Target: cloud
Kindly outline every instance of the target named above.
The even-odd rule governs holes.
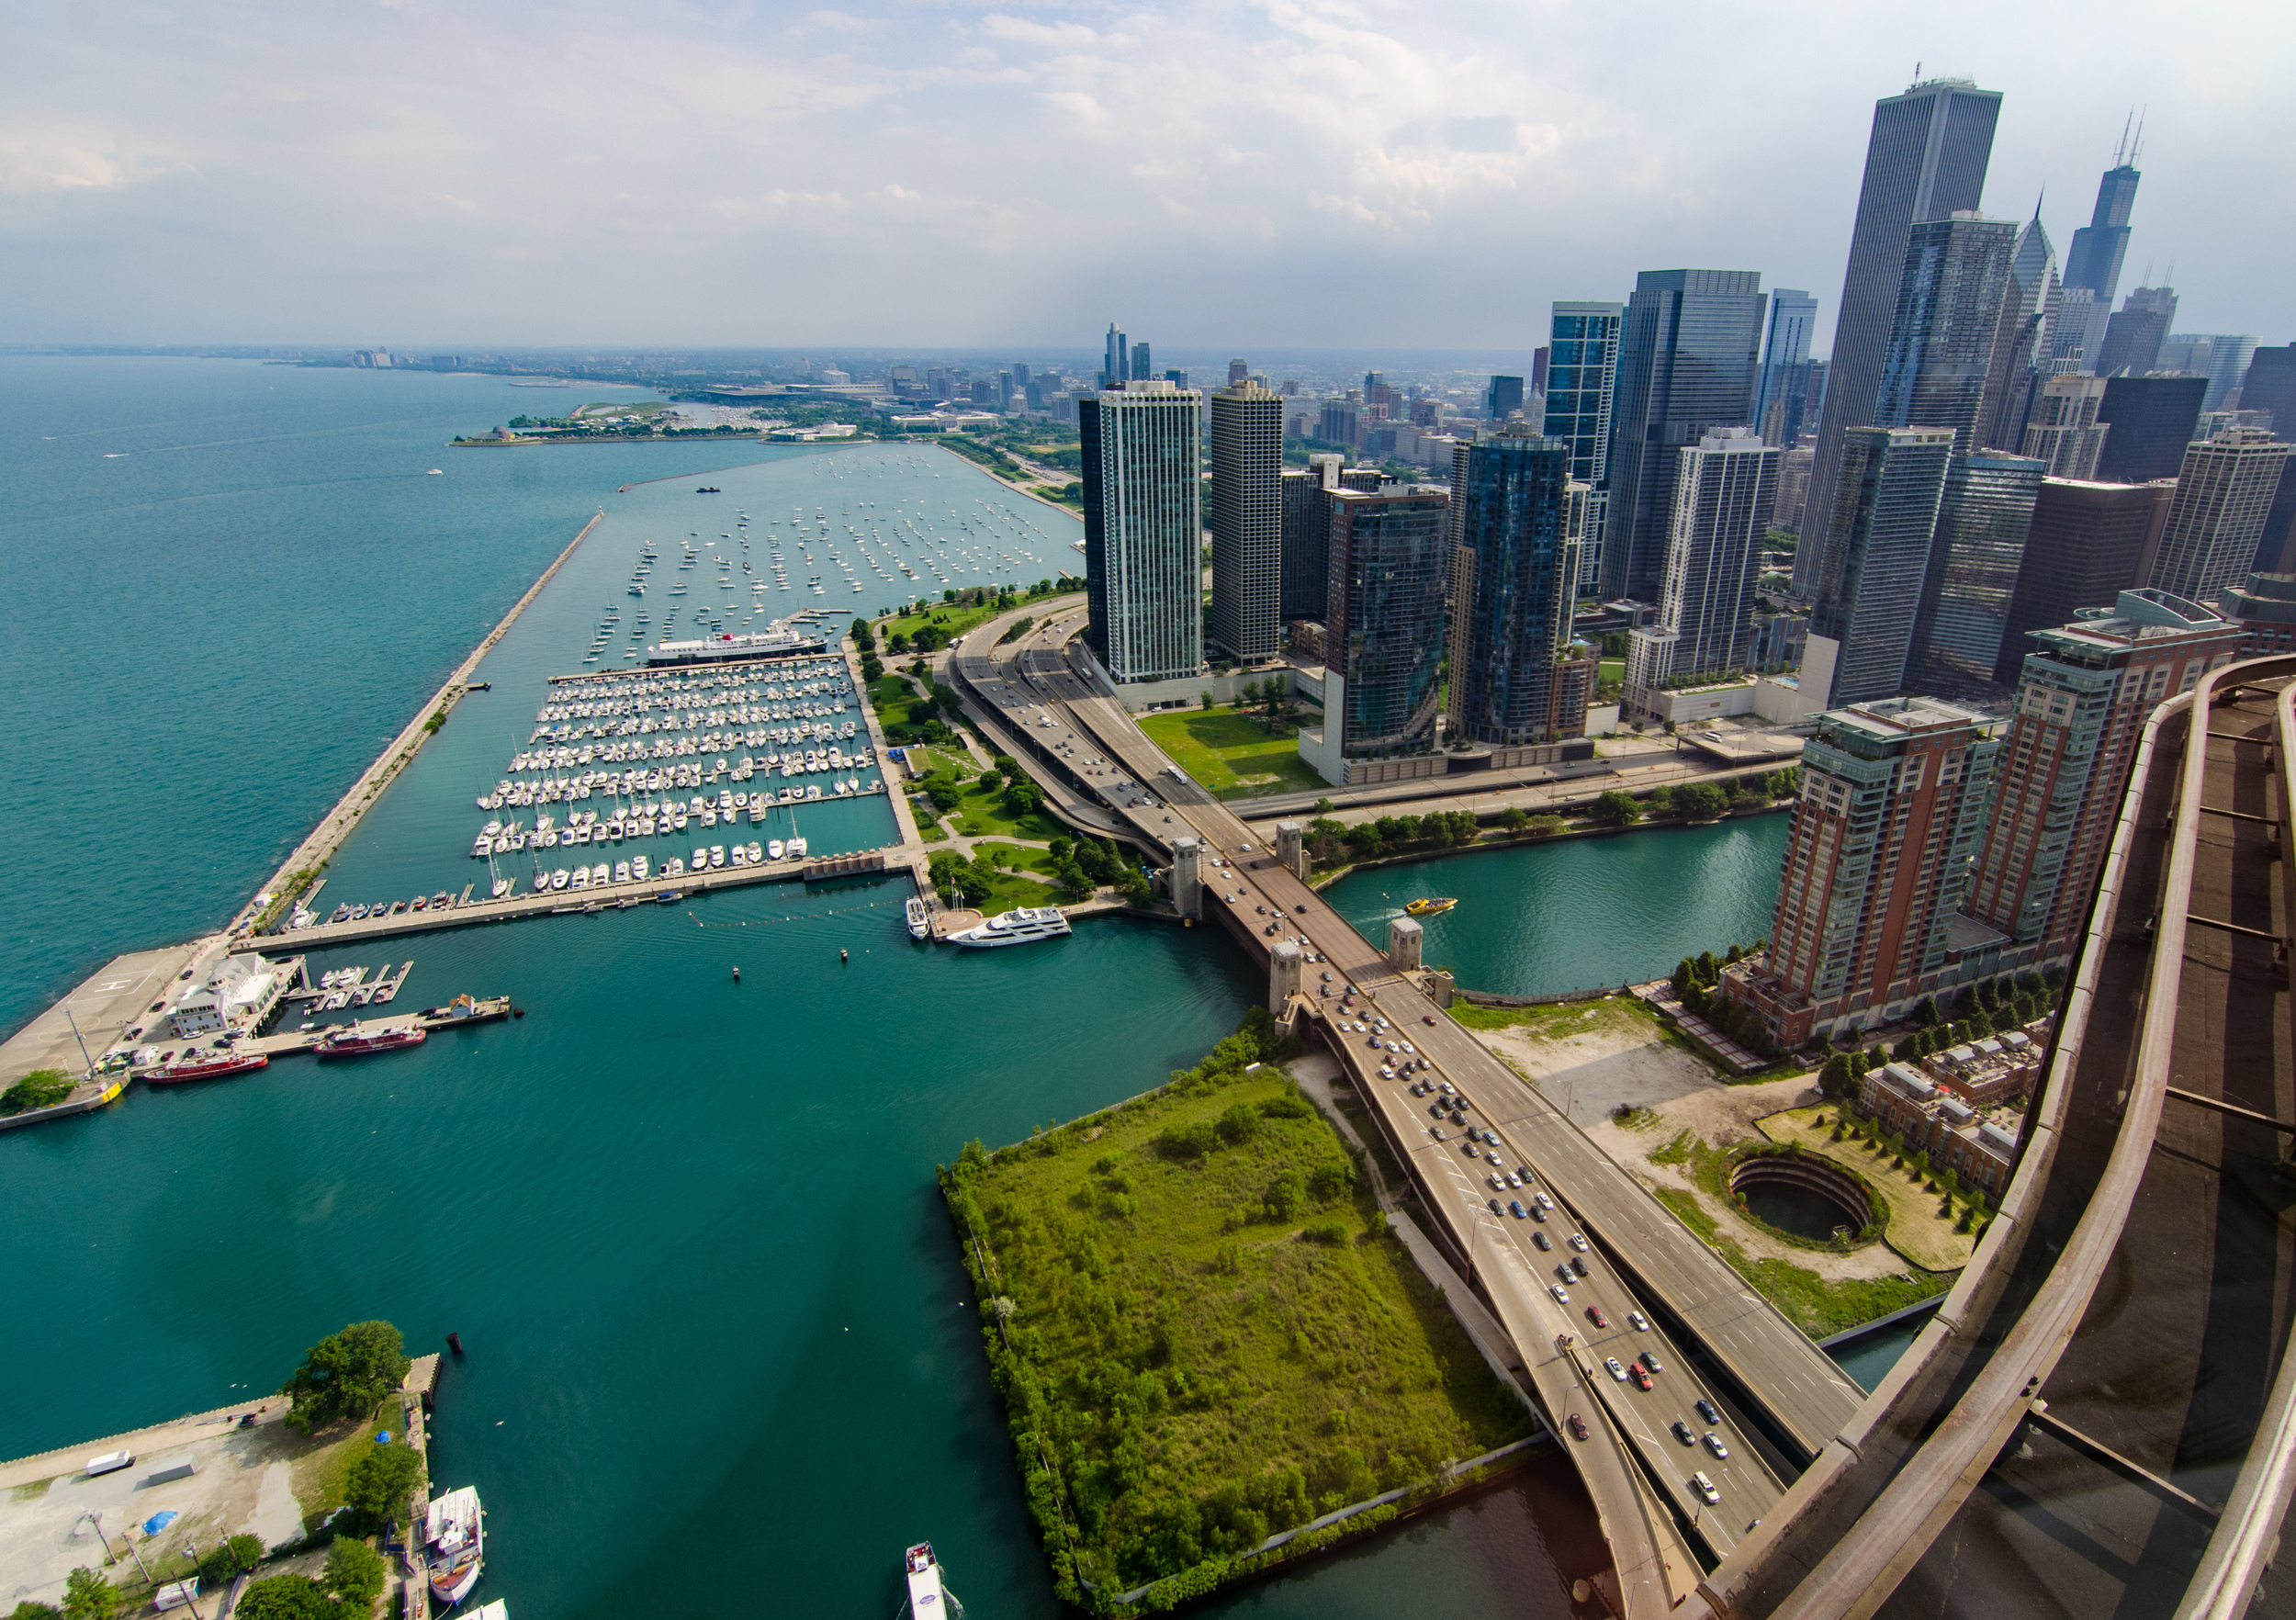
[[[170,165],[124,161],[95,147],[49,136],[25,139],[0,139],[0,193],[26,197],[85,190],[103,191],[138,184],[165,171]]]

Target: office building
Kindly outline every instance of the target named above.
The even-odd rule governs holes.
[[[1799,593],[1815,596],[1827,546],[1823,523],[1830,521],[1845,433],[1873,424],[1912,227],[1979,208],[2001,96],[1961,79],[1939,79],[1922,83],[1876,103],[1851,240],[1813,469],[1811,496],[1820,523],[1814,524],[1816,546],[1806,543],[1797,553],[1794,584]]]
[[[1601,582],[1604,596],[1654,602],[1664,565],[1679,450],[1720,427],[1750,424],[1766,306],[1757,272],[1681,269],[1641,272],[1621,323]]]
[[[2208,366],[2209,390],[2203,400],[2203,412],[2219,410],[2229,396],[2239,388],[2251,366],[2259,340],[2253,334],[2213,334],[2210,343]]]
[[[2068,246],[2064,276],[2067,307],[2060,321],[2053,347],[2060,358],[2097,354],[2127,252],[2133,202],[2141,174],[2134,165],[2142,143],[2126,129],[2115,154],[2115,166],[2101,176],[2090,224],[2076,231]]]
[[[1453,501],[1456,505],[1450,717],[1453,729],[1473,741],[1498,746],[1554,741],[1557,732],[1555,665],[1568,645],[1576,596],[1577,559],[1570,531],[1569,447],[1517,424],[1469,447]]]
[[[1761,555],[1770,512],[1774,505],[1780,453],[1748,428],[1720,429],[1680,451],[1666,559],[1654,624],[1630,631],[1621,718],[1653,718],[1652,695],[1671,686],[1735,675],[1750,666]]]
[[[1352,398],[1325,399],[1322,403],[1316,437],[1322,443],[1345,445],[1352,449],[1360,443],[1361,406],[1359,399]]]
[[[2080,373],[2063,373],[2043,379],[2032,399],[2021,445],[2022,455],[2044,462],[2050,478],[2086,480],[2093,479],[2110,428],[2099,419],[2108,384],[2105,379]]]
[[[2037,205],[2035,215],[2020,231],[2010,262],[2011,283],[1997,332],[1975,445],[2015,454],[2020,445],[2039,387],[2053,371],[2051,332],[2060,307],[2062,291],[2054,248],[2041,221]]]
[[[1279,615],[1285,624],[1306,619],[1321,624],[1328,599],[1328,505],[1323,492],[1336,487],[1345,458],[1335,454],[1320,453],[1310,456],[1308,468],[1285,469],[1280,473],[1281,535]]]
[[[2239,387],[2239,403],[2242,410],[2269,411],[2273,432],[2283,439],[2296,440],[2296,343],[2254,349]]]
[[[1801,686],[1829,708],[1889,698],[1901,692],[1954,440],[1950,427],[1860,428],[1846,433],[1827,532],[1831,536],[1804,663]]]
[[[2139,483],[2177,477],[2187,445],[2192,441],[2207,387],[2206,378],[2175,376],[2120,377],[2109,378],[2097,418],[2110,428],[2098,462],[2096,477],[2104,481]]]
[[[2165,529],[2174,481],[2131,485],[2051,478],[2040,483],[1994,669],[1996,684],[2009,685],[2016,681],[2032,632],[2071,622],[2083,612],[2109,609],[2123,591],[2137,587]]]
[[[1210,398],[1212,588],[1210,638],[1216,649],[1248,664],[1275,658],[1281,651],[1281,586],[1283,531],[1281,398],[1269,389],[1247,380],[1215,391]]]
[[[2178,301],[2173,287],[2138,287],[2128,296],[2122,309],[2110,315],[2091,369],[2099,377],[2142,376],[2157,369],[2160,352],[2173,324]]]
[[[1549,372],[1551,358],[1551,345],[1542,345],[1534,350],[1529,388],[1531,396],[1543,398]]]
[[[1130,348],[1126,336],[1111,322],[1105,338],[1104,361],[1099,378],[1100,386],[1104,388],[1119,388],[1129,379]]]
[[[1525,397],[1524,380],[1522,377],[1495,375],[1491,377],[1484,394],[1484,414],[1494,422],[1503,422],[1523,411]]]
[[[2170,501],[2167,523],[2146,579],[2147,586],[2207,604],[2251,573],[2291,446],[2258,429],[2234,429],[2188,445]]]
[[[1133,343],[1131,347],[1131,366],[1129,376],[1132,380],[1142,380],[1154,378],[1150,343],[1143,340]]]
[[[1557,300],[1551,309],[1550,356],[1543,410],[1545,434],[1567,444],[1571,459],[1570,478],[1589,488],[1585,538],[1581,549],[1580,594],[1593,593],[1599,582],[1602,536],[1606,523],[1608,460],[1618,356],[1618,341],[1625,306],[1617,303]]]
[[[1975,711],[1928,697],[1857,703],[1822,714],[1801,759],[1802,784],[1784,861],[1780,894],[1766,951],[1725,970],[1724,993],[1756,1012],[1774,1043],[1784,1049],[1900,1017],[1920,999],[1951,984],[1971,937],[1992,938],[1958,917],[1991,793],[1999,746],[1992,722]]]
[[[1988,415],[1986,392],[2006,299],[2011,288],[2010,265],[2017,233],[2015,225],[1962,210],[1943,219],[1919,222],[1910,229],[1898,299],[1885,355],[1873,425],[1951,427],[1958,454],[1986,446],[1976,443],[1979,422]]]
[[[1243,358],[1232,358],[1228,365],[1228,386],[1233,387],[1248,379],[1249,374],[1247,363]]]
[[[1447,491],[1370,492],[1342,488],[1330,492],[1329,581],[1325,610],[1325,677],[1322,728],[1300,734],[1300,754],[1330,782],[1343,783],[1366,777],[1366,764],[1435,754],[1439,680],[1446,639],[1444,604],[1451,558]]]
[[[1954,457],[1949,468],[1908,662],[1908,685],[1920,691],[1950,694],[1976,692],[1993,682],[2045,467],[2038,459],[1980,452]]]
[[[1768,445],[1790,447],[1799,434],[1807,387],[1808,349],[1818,301],[1805,290],[1777,288],[1771,295],[1766,336],[1750,424]]]
[[[1799,535],[1805,526],[1806,501],[1815,450],[1805,446],[1784,450],[1781,455],[1778,476],[1776,505],[1770,523],[1775,528]]]
[[[1996,779],[1996,794],[1970,881],[1964,914],[2006,940],[1999,965],[2021,968],[2069,961],[2077,946],[2119,814],[2129,771],[2147,717],[2162,701],[2193,690],[2207,670],[2237,657],[2242,627],[2195,602],[2156,590],[2122,591],[2109,613],[2096,613],[2031,634]]]
[[[2258,571],[2251,573],[2244,584],[2228,589],[2220,600],[2223,613],[2239,624],[2243,633],[2238,657],[2244,658],[2296,653],[2296,573]]]
[[[1076,401],[1083,477],[1088,616],[1085,639],[1112,680],[1124,683],[1195,678],[1202,669],[1200,394],[1154,379],[1084,394]]]

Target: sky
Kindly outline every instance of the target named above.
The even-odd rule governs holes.
[[[1996,216],[2042,216],[2062,256],[2134,107],[2147,118],[2124,293],[2150,264],[2182,293],[2177,329],[2292,339],[2296,217],[2281,157],[2296,7],[2228,0],[2198,22],[2147,5],[1935,1],[1916,8],[1788,3],[1591,5],[1551,0],[1305,0],[1154,5],[900,0],[833,8],[744,4],[198,0],[10,8],[0,101],[0,343],[377,344],[422,351],[512,346],[1096,345],[1109,321],[1170,347],[1529,349],[1555,298],[1625,298],[1639,268],[1745,267],[1820,299],[1819,352],[1829,341],[1874,100],[1924,76],[1964,75],[2006,96],[1985,201]]]

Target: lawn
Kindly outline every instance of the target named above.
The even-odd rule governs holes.
[[[1120,1592],[1188,1572],[1191,1592],[1244,1572],[1229,1563],[1274,1532],[1379,1492],[1428,1480],[1445,1460],[1475,1457],[1526,1432],[1525,1409],[1490,1373],[1450,1313],[1390,1234],[1338,1135],[1273,1064],[1244,1066],[1266,1050],[1247,1033],[1149,1096],[986,1156],[974,1144],[943,1184],[982,1304],[984,1344],[1005,1403],[1028,1498],[1064,1599],[1080,1601],[1079,1579]]]
[[[1270,736],[1263,722],[1239,714],[1232,706],[1142,714],[1140,723],[1150,737],[1197,782],[1224,799],[1327,786],[1299,753],[1295,736]]]
[[[1006,800],[1003,783],[994,792],[982,792],[975,779],[964,784],[961,804],[951,814],[957,831],[967,836],[997,835],[1048,842],[1055,837],[1072,836],[1061,823],[1043,811],[1017,816]]]
[[[938,712],[932,701],[918,694],[906,677],[887,672],[870,684],[871,703],[888,736],[888,740],[898,746],[899,738],[894,735],[896,728],[916,726],[937,717]]]
[[[1716,1223],[1693,1192],[1660,1187],[1654,1194],[1761,1293],[1812,1339],[1821,1339],[1879,1318],[1941,1292],[1951,1286],[1953,1277],[1917,1272],[1874,1278],[1829,1280],[1808,1269],[1777,1259],[1750,1259],[1739,1245],[1720,1234]]]
[[[1887,1199],[1891,1209],[1885,1240],[1894,1249],[1917,1265],[1932,1271],[1952,1271],[1968,1264],[1977,1241],[1974,1219],[1968,1231],[1955,1231],[1962,1205],[1947,1198],[1941,1187],[1916,1174],[1910,1165],[1893,1165],[1892,1155],[1867,1139],[1836,1136],[1832,1121],[1840,1115],[1837,1108],[1826,1107],[1785,1111],[1755,1120],[1755,1126],[1774,1142],[1799,1142],[1805,1151],[1851,1168]],[[1829,1124],[1821,1130],[1814,1121],[1822,1115]],[[1941,1205],[1950,1206],[1953,1213],[1940,1216]]]

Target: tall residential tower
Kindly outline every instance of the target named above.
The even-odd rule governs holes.
[[[1088,614],[1086,641],[1108,674],[1118,682],[1192,679],[1202,668],[1200,394],[1166,382],[1142,381],[1084,395],[1077,399],[1083,471]]]
[[[1211,640],[1219,649],[1248,664],[1273,658],[1280,653],[1284,518],[1281,483],[1282,400],[1275,392],[1247,379],[1215,391],[1210,399],[1212,579]]]

